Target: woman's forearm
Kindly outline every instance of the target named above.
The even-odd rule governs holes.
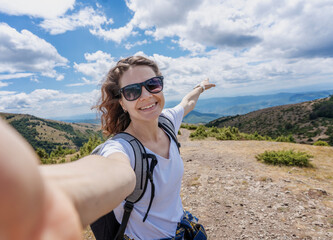
[[[184,117],[195,108],[195,106],[201,93],[210,88],[215,87],[215,84],[210,83],[208,78],[204,80],[186,95],[182,100],[180,104],[184,109]]]
[[[41,166],[40,169],[42,174],[49,182],[62,190],[73,201],[74,205],[77,210],[83,226],[88,225],[103,215],[109,212],[117,206],[133,191],[135,184],[135,174],[124,154],[116,153],[107,158],[101,156],[91,155],[71,163],[56,165]]]
[[[203,92],[202,88],[200,87],[201,88],[196,88],[194,89],[185,96],[182,100],[180,104],[181,105],[183,106],[184,110],[184,116],[185,116],[194,109],[195,106],[201,93]]]

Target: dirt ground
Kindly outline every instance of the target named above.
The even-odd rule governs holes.
[[[283,240],[294,239],[333,239],[333,148],[286,143],[254,141],[216,141],[212,139],[201,141],[189,141],[189,130],[181,129],[180,141],[182,145],[181,150],[185,168],[181,195],[184,207],[198,217],[200,222],[204,225],[208,235],[208,239],[279,239]],[[313,161],[314,168],[310,169],[291,167],[283,167],[269,166],[258,162],[254,156],[267,150],[281,150],[291,149],[305,151],[314,156]],[[94,239],[88,228],[83,234],[85,240]]]

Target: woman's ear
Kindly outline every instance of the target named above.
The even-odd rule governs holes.
[[[119,103],[121,106],[124,112],[127,112],[126,107],[125,109],[124,104],[122,100],[123,99],[119,99]]]

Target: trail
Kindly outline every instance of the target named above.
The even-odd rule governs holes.
[[[182,196],[184,208],[192,211],[206,228],[209,239],[333,239],[333,200],[332,196],[333,158],[333,148],[320,148],[313,146],[285,143],[250,141],[192,141],[188,139],[189,132],[183,128],[180,138],[182,146],[182,154],[185,167],[185,173],[182,188]],[[268,166],[257,161],[254,156],[267,150],[277,150],[279,149],[297,149],[310,152],[319,156],[321,162],[314,160],[314,164],[321,164],[326,166],[311,170],[297,168]],[[327,180],[318,176],[327,174]]]

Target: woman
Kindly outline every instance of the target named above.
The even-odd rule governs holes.
[[[125,231],[126,236],[131,239],[157,239],[175,237],[177,226],[184,214],[180,194],[181,183],[183,174],[183,163],[176,144],[158,125],[158,117],[162,114],[172,122],[177,133],[183,118],[195,107],[199,96],[204,90],[215,86],[206,79],[185,96],[179,105],[170,109],[164,109],[165,100],[163,93],[163,79],[156,63],[144,57],[134,56],[119,61],[115,67],[111,69],[102,87],[102,95],[101,102],[98,107],[102,113],[102,127],[107,135],[115,134],[123,131],[130,134],[139,140],[145,147],[147,152],[156,155],[158,163],[154,169],[155,196],[147,219],[143,221],[149,204],[151,195],[149,186],[141,200],[135,204]],[[129,143],[122,139],[108,140],[104,145],[101,155],[105,157],[111,157],[116,153],[121,154],[125,157],[134,169],[135,162],[134,153]],[[123,214],[123,203],[114,209],[117,222],[121,222]]]
[[[113,209],[118,219],[122,214],[121,202],[134,190],[135,182],[132,154],[126,141],[108,141],[103,151],[103,156],[90,155],[75,162],[63,164],[37,167],[38,158],[30,146],[25,142],[21,136],[0,119],[0,238],[20,240],[27,239],[56,239],[69,240],[80,239],[82,227],[86,226]],[[154,171],[154,181],[156,185],[156,195],[146,221],[142,226],[142,215],[146,210],[147,199],[143,199],[136,204],[125,232],[130,237],[137,239],[150,239],[169,238],[174,236],[177,226],[183,215],[183,211],[179,194],[183,168],[182,162],[174,142],[157,126],[157,118],[162,113],[171,120],[178,131],[182,118],[194,108],[199,96],[204,90],[216,86],[209,83],[208,79],[203,81],[187,94],[178,106],[164,110],[164,97],[161,86],[162,78],[157,66],[154,62],[146,58],[136,56],[119,61],[116,67],[111,69],[103,86],[101,104],[97,107],[103,112],[102,119],[102,126],[108,135],[122,131],[133,135],[141,141],[148,151],[155,153],[159,161]]]

